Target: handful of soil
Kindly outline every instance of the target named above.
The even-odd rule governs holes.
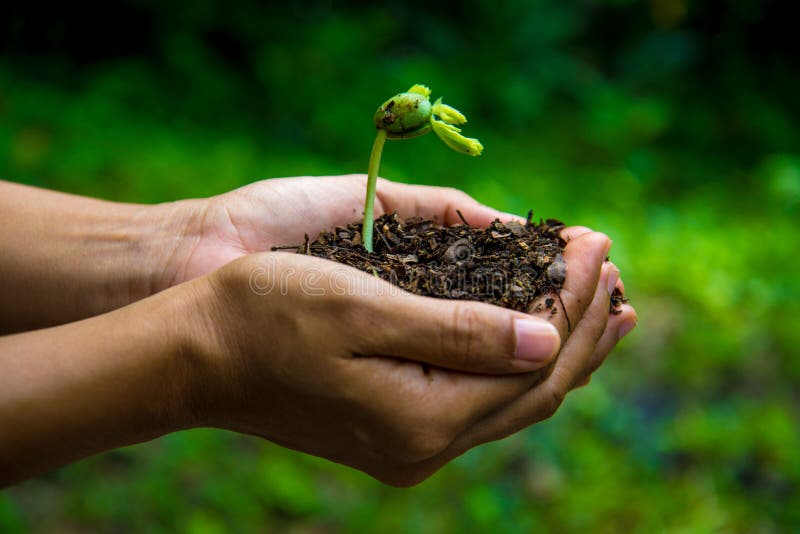
[[[384,215],[375,221],[374,253],[367,252],[362,245],[361,223],[354,223],[323,232],[312,242],[307,235],[304,244],[297,247],[273,247],[273,250],[297,248],[297,252],[330,259],[375,275],[412,293],[440,298],[482,301],[523,312],[541,311],[542,305],[555,314],[559,308],[554,305],[566,276],[567,266],[562,256],[566,242],[558,235],[565,225],[554,218],[534,223],[530,212],[525,223],[495,221],[485,228],[473,228],[461,216],[463,224],[445,227],[432,220],[414,218],[403,220],[396,213]],[[625,299],[616,292],[611,304],[612,314]],[[537,299],[546,295],[551,296],[536,304]]]

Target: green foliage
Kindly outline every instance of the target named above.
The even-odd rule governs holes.
[[[569,2],[541,0],[534,2],[465,2],[456,7],[344,5],[334,12],[321,2],[263,9],[256,3],[195,2],[183,10],[145,1],[118,8],[142,31],[81,37],[85,13],[56,13],[43,21],[38,41],[25,40],[31,29],[11,16],[3,27],[8,54],[0,54],[0,170],[4,178],[121,201],[151,202],[214,194],[264,177],[365,172],[374,130],[368,117],[382,97],[422,79],[459,106],[487,148],[481,159],[464,158],[441,150],[435,138],[394,144],[383,160],[382,175],[396,180],[458,187],[501,209],[556,218],[606,231],[615,241],[611,256],[620,267],[641,322],[587,387],[573,393],[555,418],[506,440],[473,450],[414,490],[386,488],[359,473],[251,438],[213,430],[194,430],[92,458],[15,487],[0,498],[0,531],[162,531],[213,532],[287,529],[402,532],[529,531],[791,531],[800,527],[800,358],[800,282],[797,273],[800,167],[799,93],[789,16],[774,2],[685,2],[680,0]]]

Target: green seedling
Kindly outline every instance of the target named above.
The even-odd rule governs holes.
[[[467,138],[460,134],[461,130],[455,125],[461,125],[467,122],[465,116],[454,108],[442,103],[442,98],[437,99],[432,105],[429,98],[431,91],[427,86],[415,85],[406,92],[398,94],[385,102],[374,115],[374,122],[377,129],[377,134],[370,156],[362,233],[363,245],[369,252],[373,251],[374,202],[377,178],[383,147],[386,139],[408,139],[420,136],[432,131],[448,146],[458,152],[474,156],[479,156],[484,148],[477,139]]]

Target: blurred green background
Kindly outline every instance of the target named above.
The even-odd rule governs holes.
[[[481,158],[467,158],[444,149],[434,136],[386,147],[381,173],[390,179],[458,187],[500,209],[555,218],[605,231],[615,240],[611,256],[620,267],[641,322],[586,388],[574,392],[554,418],[506,440],[470,452],[410,491],[387,488],[359,473],[251,438],[213,430],[193,430],[95,457],[19,485],[0,494],[0,532],[57,532],[400,531],[776,532],[800,530],[800,287],[797,256],[800,249],[800,76],[797,31],[786,2],[657,0],[415,2],[381,5],[353,2],[160,2],[141,0],[122,3],[5,6],[0,28],[0,174],[6,179],[121,201],[153,202],[215,194],[266,177],[364,172],[374,134],[370,118],[381,101],[415,83],[425,83],[470,117],[468,134],[478,136],[487,148]]]

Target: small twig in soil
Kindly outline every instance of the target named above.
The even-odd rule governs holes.
[[[567,324],[568,328],[568,332],[571,332],[571,323],[567,312],[561,296],[560,291],[555,293],[557,294],[557,295],[561,304]]]
[[[392,248],[388,242],[382,231],[379,231],[378,234],[380,236],[388,251],[391,252],[392,250]]]

